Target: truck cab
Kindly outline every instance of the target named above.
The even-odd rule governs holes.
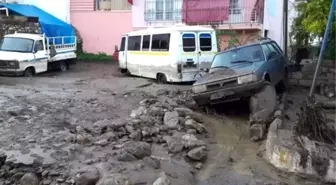
[[[62,71],[66,71],[76,58],[76,38],[66,37],[47,37],[44,35],[36,34],[18,33],[6,35],[4,37],[0,42],[0,74],[19,75],[23,75],[29,77],[35,74],[45,72],[49,69],[54,68],[58,68]],[[67,41],[72,40],[72,43]]]

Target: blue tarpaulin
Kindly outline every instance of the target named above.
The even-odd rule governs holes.
[[[8,9],[16,14],[27,17],[38,17],[42,32],[43,33],[48,37],[56,37],[75,36],[75,33],[73,27],[69,24],[40,9],[35,6],[31,5],[15,4],[1,4],[0,8],[3,7],[8,8]],[[74,43],[75,41],[73,37],[72,38],[68,38],[64,39],[64,43]],[[60,44],[61,40],[57,39],[55,44]]]

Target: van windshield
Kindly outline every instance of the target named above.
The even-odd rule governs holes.
[[[265,59],[260,45],[251,45],[253,46],[242,47],[244,48],[239,48],[227,51],[219,54],[214,57],[211,68],[225,67],[229,67],[238,64],[236,63],[255,62],[262,61]]]
[[[25,38],[7,37],[5,37],[0,43],[0,50],[3,51],[21,52],[32,52],[34,41],[35,40]]]

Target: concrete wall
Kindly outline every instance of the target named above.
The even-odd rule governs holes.
[[[21,4],[26,4],[33,5],[43,10],[60,19],[64,21],[65,22],[70,23],[70,4],[69,0],[17,0],[15,1]]]
[[[128,11],[76,11],[71,13],[71,21],[72,25],[76,27],[80,34],[83,40],[83,51],[91,53],[96,53],[103,52],[109,54],[113,54],[115,45],[120,45],[122,35],[126,32],[132,31],[132,12]]]

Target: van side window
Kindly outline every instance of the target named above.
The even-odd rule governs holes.
[[[183,34],[182,39],[183,51],[186,52],[192,52],[196,50],[196,46],[195,35],[190,33],[186,33],[188,34]]]
[[[145,35],[143,36],[142,45],[142,51],[149,51],[150,43],[150,35]]]
[[[151,50],[154,51],[169,51],[170,38],[170,34],[154,34],[156,35],[152,35],[152,41]]]
[[[125,42],[126,38],[124,37],[123,36],[121,42],[120,47],[120,51],[124,51],[125,49]]]
[[[211,34],[205,33],[201,33],[203,34],[200,34],[199,38],[200,46],[200,50],[203,51],[211,51],[212,49],[212,47]]]
[[[140,51],[141,37],[142,36],[132,36],[128,37],[128,47],[127,47],[129,51]]]

